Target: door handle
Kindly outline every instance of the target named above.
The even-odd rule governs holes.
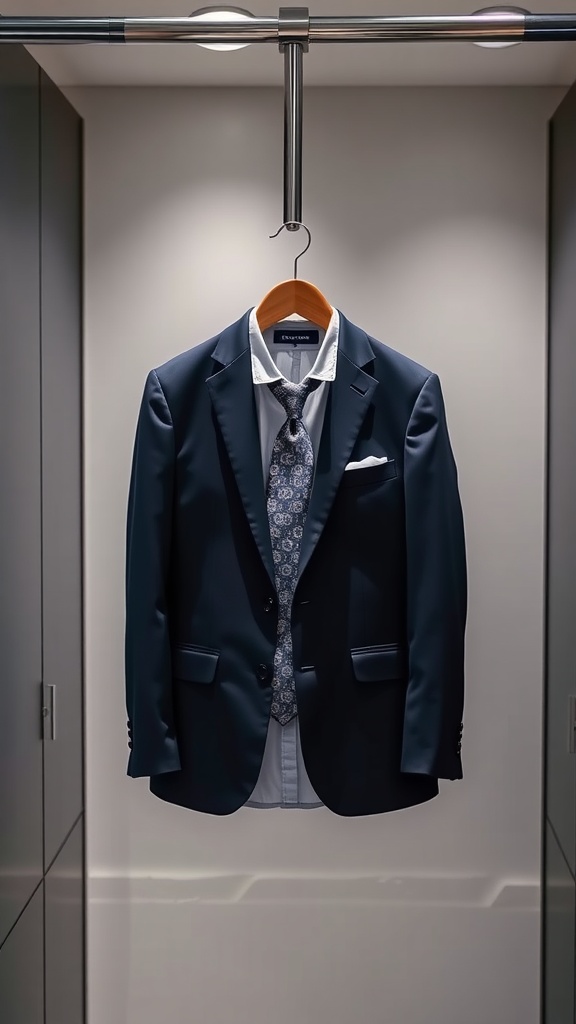
[[[56,736],[56,688],[55,684],[48,684],[42,686],[42,731],[43,739],[48,739],[55,742]]]

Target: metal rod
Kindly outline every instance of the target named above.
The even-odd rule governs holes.
[[[211,23],[207,20],[196,20],[193,16],[188,18],[125,18],[125,41],[143,43],[158,41],[159,37],[164,42],[220,42],[239,43],[278,42],[278,17],[253,17],[249,20],[227,22],[218,20]]]
[[[310,42],[358,43],[444,41],[468,41],[519,40],[524,37],[525,15],[517,12],[503,12],[495,14],[419,16],[384,16],[320,17],[310,19]]]
[[[310,17],[309,41],[316,43],[362,43],[456,41],[567,41],[576,39],[576,14],[525,15],[511,12],[495,15],[383,16]],[[0,42],[30,44],[125,43],[197,43],[218,42],[241,43],[279,43],[279,17],[260,17],[240,22],[204,22],[193,18],[140,18],[104,17],[100,18],[34,17],[20,16],[0,19]]]
[[[576,15],[560,14],[544,15],[524,14],[516,12],[504,12],[494,14],[421,16],[311,17],[309,42],[325,43],[351,43],[457,41],[536,41],[541,40],[556,41],[576,39]]]
[[[288,231],[297,231],[302,220],[302,135],[303,113],[303,47],[301,43],[289,42],[284,45],[284,210],[283,221]]]

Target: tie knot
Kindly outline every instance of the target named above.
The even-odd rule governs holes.
[[[281,380],[273,382],[269,384],[270,389],[276,398],[284,408],[289,418],[301,419],[304,405],[309,394],[319,386],[320,381],[316,379],[308,378],[299,384]]]

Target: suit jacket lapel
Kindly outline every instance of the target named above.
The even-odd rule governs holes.
[[[336,377],[332,384],[325,415],[313,486],[306,521],[304,526],[299,563],[299,579],[304,571],[320,537],[331,509],[344,468],[348,461],[378,382],[360,367],[373,361],[374,355],[364,332],[350,323],[340,313],[340,333]]]
[[[271,546],[261,459],[261,450],[253,387],[248,330],[248,312],[241,319],[223,332],[213,353],[213,358],[222,363],[224,367],[206,381],[249,524],[255,541],[270,579],[271,585],[275,588],[272,550]]]

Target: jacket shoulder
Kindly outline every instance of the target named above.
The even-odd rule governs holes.
[[[214,373],[217,365],[212,357],[219,337],[218,335],[176,355],[151,370],[148,379],[155,377],[158,381],[175,427],[185,421],[189,421],[190,410],[203,408],[203,403],[209,399],[208,391],[205,385],[205,380]]]
[[[216,346],[219,335],[215,336],[199,344],[172,357],[162,364],[154,368],[154,372],[158,378],[163,389],[171,389],[203,372],[209,373],[212,365],[212,354]]]
[[[384,379],[390,380],[395,384],[417,396],[428,379],[435,375],[433,371],[371,336],[367,337],[374,353],[378,376],[384,375]]]

